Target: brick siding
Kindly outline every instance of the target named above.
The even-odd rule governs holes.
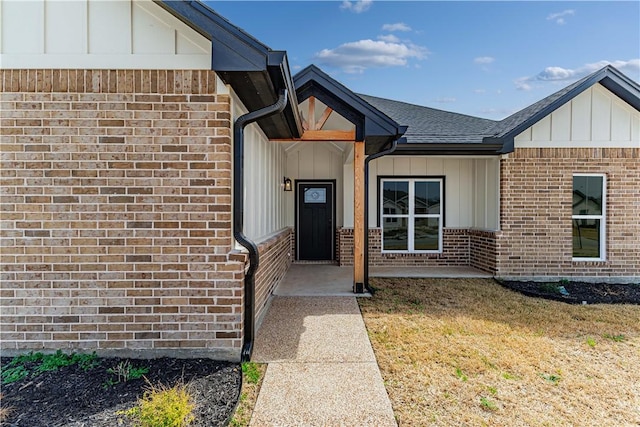
[[[239,358],[242,336],[244,257],[231,251],[231,119],[229,95],[216,94],[216,77],[212,71],[88,70],[0,70],[1,99],[2,205],[2,351],[25,350],[83,349],[122,354],[159,355],[184,350],[185,354],[201,354],[230,359]]]
[[[494,271],[490,260],[485,260],[486,255],[474,253],[492,245],[495,238],[495,232],[488,232],[463,228],[443,228],[443,253],[424,254],[402,253],[382,253],[381,236],[381,228],[369,228],[369,265],[374,266],[471,266],[490,272]],[[353,228],[339,228],[338,233],[339,265],[353,265]]]
[[[468,232],[470,248],[469,249],[469,265],[477,269],[493,274],[495,274],[496,270],[497,240],[501,232],[492,231],[476,230],[470,229]]]
[[[586,277],[616,276],[640,278],[640,148],[594,148],[571,149],[563,148],[519,148],[501,160],[501,231],[497,241],[497,275],[501,277],[523,276]],[[574,173],[602,173],[606,175],[607,184],[606,235],[606,262],[582,262],[572,261],[572,178]]]
[[[255,317],[258,324],[265,313],[270,298],[275,288],[284,277],[290,266],[293,258],[292,239],[293,232],[291,227],[282,230],[275,235],[266,240],[259,243],[258,248],[260,256],[260,264],[256,275],[255,284],[256,288],[255,299]]]

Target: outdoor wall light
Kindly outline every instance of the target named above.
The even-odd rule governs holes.
[[[292,182],[290,178],[284,177],[284,191],[292,191]]]

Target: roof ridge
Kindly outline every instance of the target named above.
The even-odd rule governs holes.
[[[355,94],[361,97],[367,97],[379,99],[385,101],[389,101],[415,107],[427,109],[440,112],[446,113],[453,114],[479,120],[489,121],[494,123],[498,123],[499,121],[491,119],[475,116],[469,114],[461,113],[453,111],[445,110],[427,106],[409,102],[380,97],[378,96],[357,93]]]

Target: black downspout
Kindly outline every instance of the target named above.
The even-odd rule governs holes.
[[[364,284],[368,292],[372,293],[372,289],[369,285],[369,162],[386,155],[391,154],[397,149],[398,139],[394,139],[389,149],[381,151],[365,158],[364,173],[365,199],[364,202],[365,209],[364,210]],[[364,290],[360,291],[364,293]]]
[[[237,118],[234,123],[234,147],[233,180],[233,223],[235,240],[249,252],[249,267],[245,275],[244,284],[245,303],[244,308],[244,323],[243,346],[241,352],[241,361],[249,361],[251,356],[255,332],[255,315],[254,311],[255,299],[255,273],[259,265],[259,255],[257,245],[246,237],[243,232],[244,200],[244,127],[260,119],[283,111],[287,103],[287,91],[283,89],[278,100],[273,104],[243,115]]]

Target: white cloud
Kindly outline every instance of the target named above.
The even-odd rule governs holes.
[[[483,57],[478,57],[474,58],[474,63],[479,64],[489,64],[494,62],[495,60],[495,58],[490,56],[481,56]]]
[[[353,42],[345,43],[333,49],[324,49],[313,56],[319,63],[339,68],[348,73],[361,73],[368,68],[378,67],[405,66],[410,58],[414,58],[420,60],[426,58],[429,52],[425,47],[420,46],[409,43],[398,43],[366,39]]]
[[[549,14],[546,19],[551,21],[555,21],[558,25],[562,25],[566,23],[565,18],[567,16],[572,16],[576,13],[574,9],[569,9],[561,12]]]
[[[486,90],[484,89],[476,89],[472,91],[477,94],[482,94],[486,93]]]
[[[385,42],[394,43],[399,43],[401,40],[396,36],[392,34],[387,34],[389,35],[379,35],[377,38],[377,39]]]
[[[520,90],[527,91],[531,90],[533,87],[528,82],[527,84],[528,78],[519,78],[514,81],[514,83],[516,87],[516,89]]]
[[[627,61],[619,60],[613,61],[603,60],[593,63],[586,64],[580,67],[573,69],[554,66],[546,67],[544,70],[533,76],[519,78],[514,81],[517,89],[522,90],[532,90],[536,82],[540,83],[549,82],[561,82],[574,81],[598,70],[607,65],[612,65],[624,73],[637,76],[640,71],[640,59],[632,59]]]
[[[371,7],[373,0],[357,0],[353,1],[345,0],[341,3],[340,8],[345,10],[349,10],[355,13],[361,13],[367,11]]]
[[[392,32],[400,31],[401,32],[407,32],[411,31],[411,27],[406,24],[402,22],[398,22],[400,23],[386,24],[382,25],[382,30]]]
[[[440,103],[452,103],[457,101],[458,100],[454,97],[442,97],[434,100],[435,102]]]

